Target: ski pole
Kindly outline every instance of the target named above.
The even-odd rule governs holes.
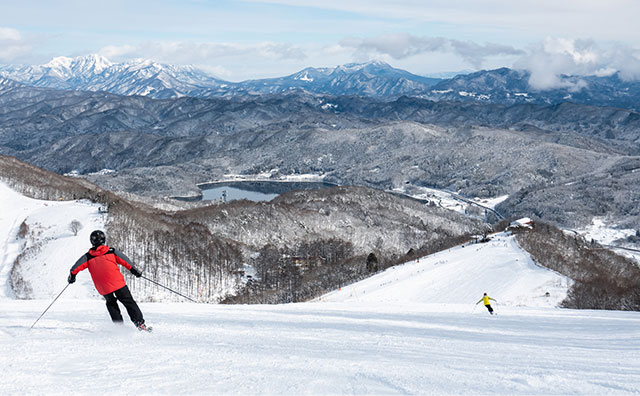
[[[67,283],[67,284],[54,300],[51,303],[40,316],[33,324],[30,328],[31,330],[35,325],[44,315],[55,302],[62,294],[67,288],[70,284],[71,283]]]
[[[142,275],[141,277],[146,280],[151,282],[176,294],[190,301],[195,303],[196,301],[188,297],[165,286],[153,280],[146,277],[147,276]]]

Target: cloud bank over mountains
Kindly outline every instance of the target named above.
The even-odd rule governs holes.
[[[541,90],[561,83],[557,77],[561,74],[584,73],[604,74],[619,71],[622,78],[638,79],[640,31],[636,16],[640,14],[640,2],[636,0],[541,0],[533,2],[459,0],[454,2],[442,0],[406,0],[391,2],[384,0],[255,0],[214,2],[167,0],[160,1],[144,0],[133,2],[115,0],[108,3],[89,2],[80,7],[74,2],[39,2],[36,13],[31,2],[5,2],[0,13],[0,63],[41,64],[56,56],[75,57],[98,53],[119,62],[142,58],[175,65],[192,65],[231,81],[276,77],[293,73],[306,67],[331,67],[352,62],[380,60],[419,75],[437,75],[443,73],[517,66],[532,71],[535,83]]]
[[[470,41],[464,41],[438,37],[423,37],[406,34],[391,34],[377,37],[363,38],[346,38],[339,44],[343,47],[353,49],[353,56],[362,60],[374,58],[387,55],[396,60],[403,59],[410,57],[441,52],[446,53],[452,53],[460,57],[476,68],[481,68],[486,58],[491,56],[506,55],[521,55],[525,52],[511,46],[492,43],[480,44]]]
[[[542,90],[565,88],[578,91],[583,87],[582,82],[562,79],[563,75],[589,75],[604,76],[619,73],[620,78],[628,81],[640,79],[640,47],[618,41],[606,42],[588,39],[549,37],[522,48],[495,42],[480,42],[442,37],[422,36],[406,33],[392,33],[374,36],[350,36],[336,39],[333,43],[326,44],[303,42],[263,41],[236,42],[176,40],[150,40],[138,43],[105,45],[94,51],[110,59],[121,62],[141,58],[177,65],[193,65],[229,82],[280,76],[293,73],[306,67],[330,67],[344,63],[381,60],[420,76],[469,69],[494,69],[502,66],[531,71],[531,88]],[[42,51],[43,37],[23,33],[18,29],[0,26],[0,64],[40,64],[52,57]],[[87,55],[83,54],[55,54],[68,56]]]
[[[528,70],[532,73],[529,82],[532,88],[542,90],[554,88],[568,88],[578,90],[582,88],[582,82],[574,83],[561,79],[561,75],[583,75],[608,76],[618,72],[621,78],[628,81],[640,79],[640,48],[635,48],[619,43],[611,44],[607,49],[593,40],[582,40],[555,38],[547,38],[542,42],[531,47],[528,52],[514,63],[515,68]]]

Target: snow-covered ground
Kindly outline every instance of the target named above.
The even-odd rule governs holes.
[[[507,199],[508,195],[491,198],[480,198],[462,199],[455,193],[449,191],[441,190],[410,184],[406,184],[391,190],[393,192],[403,194],[420,200],[432,202],[444,208],[464,214],[468,212],[472,202],[474,206],[494,209],[500,203]]]
[[[460,213],[464,213],[468,205],[467,203],[453,197],[451,193],[444,191],[421,186],[409,185],[404,185],[393,189],[390,191],[406,195],[420,200],[432,202],[444,208]]]
[[[0,301],[0,387],[3,395],[48,394],[126,394],[134,395],[225,394],[251,395],[274,394],[474,394],[530,395],[589,394],[640,394],[639,315],[634,312],[582,311],[547,308],[498,307],[499,315],[494,317],[479,309],[472,313],[470,305],[452,307],[438,304],[393,303],[309,303],[272,306],[240,306],[170,303],[140,305],[148,321],[154,325],[153,334],[138,333],[131,324],[119,327],[109,323],[104,304],[98,301],[65,299],[58,301],[33,330],[28,328],[47,305],[48,301]]]
[[[455,248],[386,271],[371,278],[326,295],[314,302],[280,305],[216,305],[181,303],[140,303],[152,333],[138,333],[130,322],[120,326],[111,323],[102,300],[89,295],[88,274],[81,274],[33,329],[29,329],[65,284],[68,262],[44,277],[52,282],[33,283],[36,300],[15,300],[5,293],[0,299],[0,391],[1,395],[54,394],[208,395],[213,394],[500,394],[507,395],[590,394],[640,394],[640,314],[636,312],[588,311],[555,308],[567,292],[567,279],[535,265],[509,235],[498,234],[488,243]],[[77,217],[89,229],[100,224],[96,208],[84,202],[45,202],[25,199],[0,185],[1,225],[0,246],[4,267],[18,251],[15,240],[16,228],[24,218],[42,225],[43,232],[54,233],[56,222],[44,223],[47,213],[65,212],[65,222]],[[79,234],[77,239],[61,228],[42,249],[65,261],[85,252],[88,236]],[[496,299],[497,316],[490,316],[482,305],[474,305],[485,290]],[[57,246],[56,241],[65,242],[69,252]],[[35,276],[42,267],[32,268]]]
[[[498,301],[499,306],[555,307],[565,298],[570,281],[565,277],[536,265],[525,251],[519,248],[513,236],[501,233],[492,236],[491,242],[453,248],[400,266],[390,268],[386,271],[322,297],[321,301],[342,302],[367,302],[377,304],[412,302],[429,304],[465,304],[471,306],[481,298],[484,292]]]
[[[621,229],[615,225],[610,224],[603,218],[596,217],[592,220],[592,224],[577,232],[582,235],[587,240],[594,239],[600,243],[609,245],[618,240],[623,239],[636,234],[636,230],[632,229]]]
[[[204,185],[219,182],[244,181],[270,181],[293,182],[323,182],[326,175],[322,174],[295,174],[281,175],[274,179],[274,174],[279,173],[280,169],[273,169],[269,171],[251,175],[243,174],[226,174],[222,179],[200,183],[198,185]]]
[[[575,232],[584,237],[586,241],[594,240],[603,245],[627,247],[633,250],[619,249],[612,249],[618,254],[630,258],[640,265],[640,253],[636,250],[640,250],[640,246],[624,241],[630,236],[636,235],[637,231],[634,229],[622,229],[617,225],[612,223],[605,218],[595,217],[589,226]]]
[[[46,201],[27,198],[11,189],[5,184],[0,182],[0,297],[14,297],[9,285],[9,277],[14,262],[20,253],[26,250],[27,254],[21,257],[21,274],[32,290],[31,298],[49,298],[56,295],[64,287],[69,270],[76,260],[90,248],[89,235],[94,229],[104,229],[104,220],[99,211],[99,206],[86,201]],[[78,279],[78,286],[68,292],[76,297],[99,297],[93,288],[89,276]],[[20,227],[23,222],[27,225],[27,235],[23,238],[18,236]],[[74,220],[80,223],[76,236],[72,231],[70,225]]]

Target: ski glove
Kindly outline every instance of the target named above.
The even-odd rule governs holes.
[[[71,284],[75,282],[76,280],[76,275],[72,273],[70,273],[68,277],[68,283]]]
[[[130,271],[134,276],[138,277],[138,278],[142,276],[142,272],[140,271],[136,268],[132,266],[132,269],[131,267]]]

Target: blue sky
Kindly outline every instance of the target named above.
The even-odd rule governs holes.
[[[504,66],[530,69],[538,73],[540,84],[554,84],[557,73],[579,73],[606,74],[619,69],[629,78],[640,77],[640,29],[635,19],[640,13],[640,0],[539,0],[534,2],[514,0],[439,0],[435,1],[405,0],[327,0],[323,1],[295,0],[206,1],[202,0],[74,1],[2,0],[0,16],[0,63],[45,63],[55,56],[79,56],[98,52],[113,61],[124,61],[134,58],[146,58],[166,63],[195,65],[230,81],[286,75],[308,66],[327,67],[376,59],[421,75],[452,71],[486,69]]]

